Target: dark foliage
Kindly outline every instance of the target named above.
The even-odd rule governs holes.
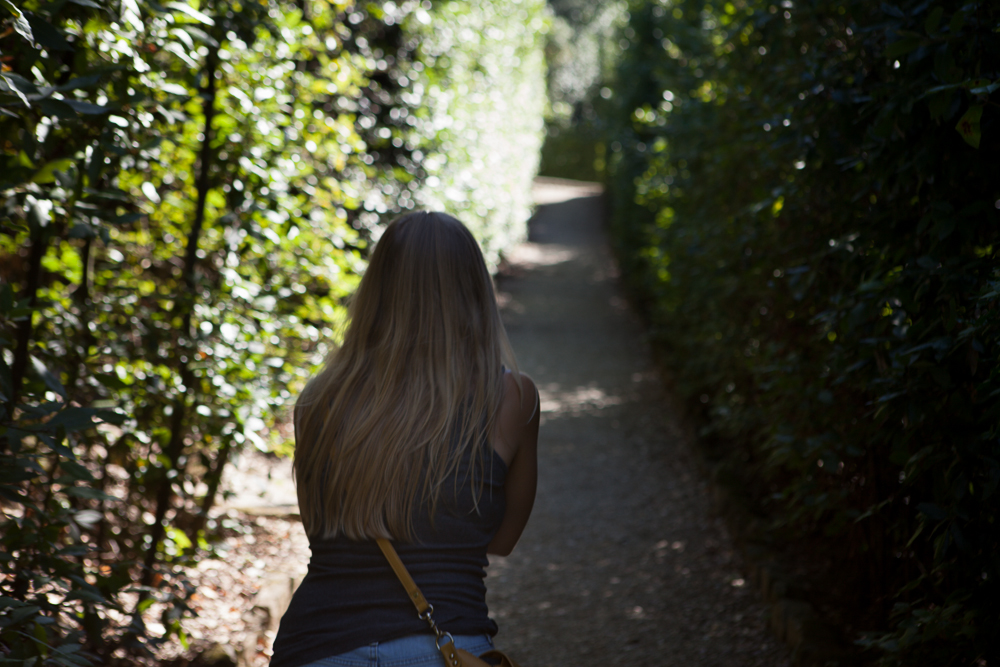
[[[726,468],[753,492],[781,535],[807,536],[837,558],[836,576],[860,596],[859,640],[885,664],[970,665],[997,659],[1000,636],[1000,339],[1000,186],[997,169],[1000,145],[1000,11],[995,3],[912,0],[896,3],[806,0],[776,3],[633,2],[625,37],[629,41],[614,86],[617,125],[608,139],[614,235],[629,279],[692,409],[704,417],[706,441],[713,442]]]

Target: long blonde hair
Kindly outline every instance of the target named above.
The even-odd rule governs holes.
[[[443,213],[415,212],[391,222],[379,240],[349,308],[350,319],[342,346],[330,356],[323,371],[309,382],[296,403],[294,472],[301,515],[307,534],[330,538],[343,534],[354,541],[384,537],[410,541],[416,503],[425,504],[433,515],[443,488],[451,477],[458,489],[458,468],[463,455],[469,450],[474,469],[484,470],[483,443],[489,441],[503,396],[503,363],[516,372],[516,363],[499,314],[493,284],[476,240],[461,222]],[[473,496],[478,501],[481,485]]]

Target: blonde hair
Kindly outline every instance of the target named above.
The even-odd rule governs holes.
[[[307,534],[330,538],[342,535],[354,540],[386,537],[411,541],[414,512],[420,502],[433,516],[443,487],[451,477],[458,490],[458,467],[467,451],[476,470],[484,471],[483,445],[489,441],[503,396],[503,362],[516,373],[516,362],[499,315],[492,280],[476,240],[461,222],[443,213],[415,212],[391,222],[379,240],[349,308],[350,319],[342,346],[330,356],[323,371],[309,382],[296,403],[294,472],[301,515]],[[478,504],[481,484],[473,496]]]

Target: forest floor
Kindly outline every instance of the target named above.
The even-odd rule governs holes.
[[[602,230],[603,201],[590,186],[547,179],[536,185],[536,200],[541,205],[531,225],[529,241],[513,250],[498,281],[505,321],[522,371],[532,376],[540,389],[542,418],[539,440],[539,487],[533,515],[517,548],[510,557],[491,557],[487,580],[489,609],[501,628],[495,643],[526,667],[582,667],[586,666],[785,667],[791,664],[788,649],[768,633],[768,611],[744,579],[742,564],[722,521],[712,514],[706,484],[699,476],[690,444],[672,411],[646,344],[643,329],[619,290],[617,270]],[[226,481],[235,494],[220,511],[230,527],[225,558],[204,564],[195,575],[198,617],[184,624],[193,639],[242,646],[247,637],[243,621],[267,572],[304,573],[309,552],[300,524],[283,509],[294,503],[288,463],[253,454],[244,457]],[[260,643],[253,665],[266,665],[269,637]]]

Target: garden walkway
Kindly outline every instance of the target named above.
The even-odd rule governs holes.
[[[489,606],[501,629],[496,641],[525,667],[788,667],[788,650],[767,631],[768,613],[742,578],[741,565],[721,521],[711,515],[705,484],[700,479],[652,363],[642,329],[618,289],[617,272],[602,231],[602,200],[590,185],[541,179],[536,188],[536,201],[543,205],[531,223],[530,241],[515,249],[498,282],[505,320],[522,370],[533,376],[541,391],[540,478],[535,510],[520,543],[509,558],[492,557],[487,580]],[[240,667],[265,667],[278,620],[293,586],[305,572],[309,549],[297,513],[289,461],[249,451],[226,474],[227,501],[214,512],[227,529],[220,559],[203,561],[191,575],[198,591],[192,601],[196,616],[183,624],[195,646],[216,645],[237,656]],[[168,645],[161,658],[182,654],[182,646]]]
[[[551,181],[536,185],[537,198],[545,202],[532,222],[529,242],[515,249],[499,282],[506,324],[522,370],[532,376],[541,390],[542,421],[539,440],[539,488],[533,517],[512,556],[492,558],[487,582],[489,608],[501,627],[496,643],[526,667],[631,666],[781,666],[789,664],[788,651],[767,632],[767,610],[743,582],[739,560],[720,520],[712,517],[705,486],[698,477],[675,417],[670,413],[640,325],[621,296],[616,269],[602,231],[603,200],[570,183]]]

